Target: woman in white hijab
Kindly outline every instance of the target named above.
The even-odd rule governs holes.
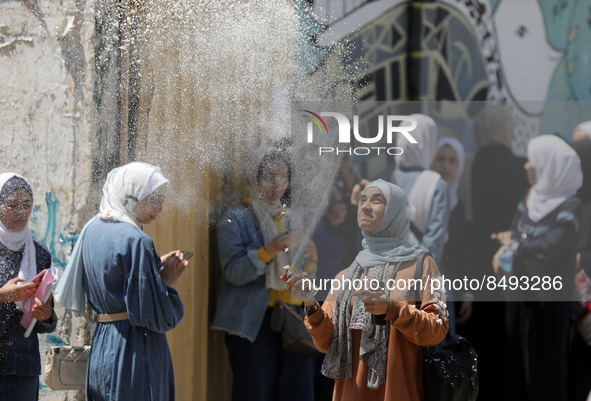
[[[67,308],[83,312],[85,298],[91,308],[97,312],[99,322],[95,331],[88,365],[86,385],[86,399],[90,401],[105,400],[130,400],[171,401],[175,400],[173,367],[165,332],[174,328],[183,317],[184,309],[178,292],[174,288],[189,263],[182,260],[180,251],[170,252],[161,258],[156,253],[152,239],[143,232],[142,225],[152,223],[162,211],[168,183],[158,168],[144,163],[133,162],[115,169],[108,174],[98,215],[86,224],[81,233],[56,292],[56,299]]]
[[[32,239],[28,227],[28,223],[33,205],[33,194],[30,184],[21,176],[14,173],[2,173],[0,177],[0,400],[13,400],[32,401],[38,399],[41,365],[37,333],[49,333],[56,328],[57,318],[52,308],[53,302],[44,305],[39,299],[32,298],[39,283],[31,280],[44,269],[51,267],[51,256],[45,247]],[[37,321],[31,334],[25,338],[26,328],[19,323],[24,312],[32,309],[33,316]]]
[[[569,399],[567,391],[567,353],[568,335],[573,304],[574,284],[576,245],[582,202],[575,195],[582,182],[582,171],[579,157],[574,150],[561,139],[555,136],[545,135],[530,140],[527,150],[528,161],[525,166],[531,187],[526,197],[519,205],[511,226],[511,230],[493,235],[502,245],[492,261],[496,274],[508,274],[519,279],[521,291],[508,291],[509,300],[515,301],[507,304],[507,343],[509,347],[505,363],[509,390],[505,399],[512,400],[548,400]],[[498,256],[514,242],[513,264],[508,273],[504,270]],[[526,291],[525,282],[532,290]]]
[[[447,237],[441,267],[442,272],[448,277],[461,280],[465,277],[470,277],[468,262],[468,253],[469,249],[468,240],[468,230],[463,202],[458,198],[458,188],[464,170],[465,154],[463,145],[456,139],[448,137],[438,139],[438,149],[433,162],[432,167],[435,172],[439,173],[448,185],[448,193],[450,212]],[[450,310],[450,331],[455,333],[455,323],[465,323],[471,316],[473,295],[465,291],[454,295],[455,299],[461,298],[462,304],[457,319],[453,310],[453,303],[447,305]]]
[[[269,401],[274,400],[291,401],[308,401],[313,399],[313,372],[312,359],[286,352],[282,346],[282,335],[272,330],[272,315],[279,310],[278,301],[290,305],[303,315],[302,301],[292,300],[285,284],[280,278],[284,271],[292,265],[311,274],[315,274],[317,258],[316,248],[312,241],[306,241],[303,261],[290,261],[286,249],[295,247],[298,235],[290,230],[288,216],[289,211],[282,200],[290,181],[290,163],[286,154],[278,149],[269,147],[258,147],[248,154],[243,165],[243,178],[246,184],[249,197],[239,205],[228,211],[218,224],[218,248],[222,273],[213,328],[227,333],[225,338],[233,373],[232,401]],[[296,379],[299,385],[292,389],[281,384]]]
[[[437,151],[437,127],[435,122],[431,117],[420,114],[411,115],[417,122],[417,127],[411,133],[418,143],[411,143],[402,135],[398,135],[396,146],[403,149],[403,153],[396,157],[396,167],[390,177],[390,181],[401,188],[406,194],[410,202],[416,209],[416,213],[412,221],[410,230],[405,239],[408,243],[431,253],[437,264],[441,264],[446,237],[449,217],[449,202],[447,185],[438,173],[429,169]]]
[[[586,121],[576,126],[573,132],[573,141],[576,142],[587,141],[591,141],[591,121]]]
[[[445,180],[448,186],[449,209],[453,212],[460,202],[457,193],[459,185],[464,169],[465,159],[466,159],[463,145],[457,139],[449,137],[443,137],[438,140],[437,145],[437,151],[432,165],[433,169]]]
[[[326,353],[321,373],[335,380],[333,401],[415,401],[423,399],[422,360],[421,346],[437,345],[445,336],[448,329],[448,316],[445,301],[445,291],[430,284],[440,278],[436,264],[430,256],[424,257],[420,300],[416,299],[409,280],[415,280],[417,260],[424,251],[408,244],[405,240],[414,211],[403,191],[398,187],[380,179],[366,185],[358,206],[358,223],[363,235],[363,249],[350,267],[339,273],[333,281],[333,290],[321,307],[307,292],[302,291],[302,280],[297,276],[288,279],[287,274],[283,276],[294,296],[305,301],[306,309],[306,325],[319,351]],[[381,291],[354,291],[362,286],[365,280],[371,290],[383,286]],[[420,313],[416,307],[417,301],[421,301]]]

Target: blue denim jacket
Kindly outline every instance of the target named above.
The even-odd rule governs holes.
[[[240,336],[254,342],[261,326],[270,298],[271,289],[266,288],[265,274],[271,262],[265,264],[258,258],[258,249],[263,246],[264,242],[251,206],[242,204],[228,212],[220,221],[217,226],[218,248],[222,272],[213,329],[222,330],[234,335]]]

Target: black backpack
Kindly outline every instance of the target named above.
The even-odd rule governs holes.
[[[475,401],[478,393],[479,381],[477,371],[477,354],[469,342],[464,338],[458,335],[452,335],[448,332],[444,340],[435,347],[422,347],[423,361],[423,384],[425,401]],[[418,257],[415,277],[418,281],[422,279],[424,256],[429,253],[423,253]],[[416,308],[421,309],[420,293],[419,289],[415,287]]]

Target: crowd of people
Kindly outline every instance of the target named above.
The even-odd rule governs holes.
[[[470,133],[479,150],[467,156],[463,144],[465,138],[438,137],[437,124],[427,115],[413,115],[418,124],[413,134],[419,144],[411,144],[399,136],[397,146],[403,149],[394,169],[379,180],[354,182],[346,157],[331,191],[328,209],[311,237],[317,250],[316,269],[299,269],[300,276],[282,275],[296,305],[304,308],[305,323],[317,349],[326,354],[315,358],[315,400],[379,399],[384,400],[422,399],[421,361],[420,348],[438,344],[448,330],[470,339],[479,355],[480,399],[585,400],[591,387],[584,355],[590,353],[575,326],[579,306],[574,289],[575,273],[588,265],[590,219],[582,218],[589,205],[589,177],[588,167],[591,136],[581,134],[587,125],[579,126],[572,145],[553,135],[531,139],[524,159],[512,153],[513,126],[510,112],[501,106],[488,106],[476,116]],[[497,287],[483,291],[448,289],[446,295],[421,304],[421,313],[416,315],[415,301],[406,293],[387,291],[385,295],[323,288],[314,296],[302,286],[306,279],[345,281],[366,276],[395,280],[412,278],[419,252],[428,252],[426,276],[452,278],[494,276],[497,281],[504,277],[559,277],[563,286],[540,293],[509,292]],[[241,256],[249,262],[245,270],[264,276],[272,267],[260,268],[267,261],[264,242],[251,242],[250,236],[240,235]],[[282,358],[273,359],[274,382],[266,382],[265,397],[233,390],[233,400],[280,399]],[[240,222],[232,212],[220,221],[219,252],[223,270],[233,268],[227,261],[229,247],[222,236],[226,226]],[[499,256],[510,249],[512,253],[512,266],[504,271]],[[267,314],[273,314],[274,294],[266,285]],[[274,351],[282,356],[279,334],[275,332]],[[299,372],[308,384],[309,368]],[[386,321],[386,330],[375,322],[376,317]],[[234,375],[243,375],[231,358]],[[217,325],[230,338],[236,333]],[[219,303],[228,299],[220,293]],[[366,219],[377,223],[368,227]],[[220,288],[227,285],[225,277]]]
[[[86,400],[175,400],[173,368],[165,332],[174,328],[183,317],[183,305],[174,287],[187,267],[188,261],[183,261],[180,250],[158,257],[153,242],[142,230],[142,226],[155,221],[162,209],[168,183],[158,168],[142,163],[135,162],[115,169],[109,173],[105,184],[99,213],[84,226],[56,290],[56,299],[67,309],[84,312],[86,302],[98,315],[98,323],[93,338],[86,379]],[[17,173],[0,174],[0,315],[0,400],[34,401],[38,399],[41,364],[37,333],[47,333],[55,330],[57,322],[52,300],[46,305],[35,297],[31,310],[37,322],[28,338],[20,321],[26,308],[22,301],[34,295],[39,284],[35,275],[51,265],[51,256],[45,246],[31,239],[28,223],[33,207],[33,192],[28,182]]]
[[[343,158],[334,183],[329,183],[329,204],[312,235],[306,236],[291,227],[297,212],[287,199],[294,160],[282,149],[271,147],[254,148],[243,161],[242,176],[248,196],[224,214],[217,225],[216,235],[221,273],[213,329],[223,331],[233,376],[232,401],[313,400],[423,400],[422,347],[437,346],[449,331],[467,337],[479,355],[480,400],[585,400],[591,389],[590,352],[575,323],[581,303],[576,300],[575,274],[591,275],[591,125],[587,122],[576,127],[571,145],[556,136],[538,136],[529,141],[526,158],[517,157],[511,150],[513,126],[510,113],[501,106],[487,106],[476,116],[471,131],[456,138],[440,137],[434,119],[416,113],[415,145],[400,135],[396,145],[403,150],[393,170],[370,182],[352,176],[348,157]],[[88,306],[99,315],[87,369],[86,392],[87,400],[175,400],[173,368],[165,332],[174,328],[183,317],[183,305],[175,286],[189,264],[179,249],[159,257],[152,240],[141,228],[159,218],[169,183],[157,167],[135,161],[110,172],[105,182],[99,213],[84,225],[56,291],[55,299],[67,309],[82,311]],[[25,178],[12,172],[0,175],[0,400],[38,400],[41,365],[37,334],[55,331],[57,320],[52,298],[46,304],[33,297],[39,283],[33,278],[52,263],[46,246],[32,240],[28,225],[33,205],[33,190]],[[433,288],[433,279],[492,276],[496,278],[561,277],[560,290],[522,291]],[[275,326],[284,308],[301,317],[320,356],[311,357],[286,350],[283,331]],[[303,285],[308,278],[349,282],[365,278],[378,281],[380,288],[338,287],[313,291]],[[387,282],[413,280],[420,266],[423,279],[419,304],[412,291],[382,285]],[[19,318],[29,310],[38,322],[28,338]],[[466,135],[477,144],[475,154],[465,152]],[[503,257],[509,253],[512,258],[508,266]]]

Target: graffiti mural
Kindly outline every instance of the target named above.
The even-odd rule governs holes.
[[[369,21],[364,20],[372,3],[361,4],[354,10],[348,10],[349,32],[340,34],[341,42],[348,46],[353,56],[349,61],[343,60],[343,65],[355,75],[360,100],[422,100],[466,102],[469,107],[479,101],[504,102],[512,111],[515,121],[514,150],[522,155],[530,138],[542,134],[556,134],[570,141],[573,128],[580,122],[591,118],[591,77],[588,73],[591,49],[591,6],[584,1],[542,0],[442,0],[414,2],[390,2],[395,5]],[[453,120],[463,120],[466,127],[475,110],[462,111],[459,107],[453,111]],[[464,135],[459,124],[451,123],[445,130],[447,135],[458,136]],[[309,13],[322,15],[320,2],[314,2]],[[316,44],[323,44],[322,36],[337,29],[328,24]],[[356,18],[366,24],[358,29]]]
[[[543,113],[545,107],[545,103],[552,77],[558,65],[564,56],[562,52],[556,50],[547,40],[546,28],[542,11],[536,0],[524,0],[519,2],[502,1],[494,14],[497,38],[503,71],[506,79],[506,86],[511,97],[519,108],[527,115],[539,115]]]
[[[47,221],[45,232],[43,236],[40,236],[36,228],[39,223],[39,208],[37,205],[33,208],[31,220],[31,235],[35,241],[42,243],[49,249],[52,257],[52,265],[64,268],[67,263],[65,256],[69,255],[78,237],[77,233],[72,231],[67,235],[57,230],[57,225],[59,202],[58,198],[51,192],[47,192],[45,196],[47,211],[46,217]]]
[[[297,0],[293,2],[297,18],[298,29],[301,35],[295,38],[295,44],[293,57],[296,74],[309,74],[314,72],[322,64],[330,49],[322,48],[316,45],[316,37],[325,30],[325,26],[317,22],[306,10],[305,0]]]
[[[50,251],[53,264],[62,272],[77,236],[73,231],[78,230],[86,209],[92,209],[94,205],[86,206],[91,183],[92,157],[91,153],[94,128],[93,75],[93,64],[97,57],[94,53],[93,43],[95,36],[93,3],[82,0],[66,0],[58,2],[0,1],[0,72],[5,79],[0,87],[0,144],[1,171],[12,171],[20,173],[28,179],[35,195],[35,203],[29,226],[34,240],[44,244]],[[40,350],[43,366],[47,350],[50,346],[68,343],[76,345],[84,341],[84,323],[70,319],[64,324],[64,309],[56,304],[56,312],[60,321],[56,332],[39,336]],[[42,374],[40,382],[40,399],[46,401],[59,401],[84,398],[74,392],[54,392],[44,384]]]

